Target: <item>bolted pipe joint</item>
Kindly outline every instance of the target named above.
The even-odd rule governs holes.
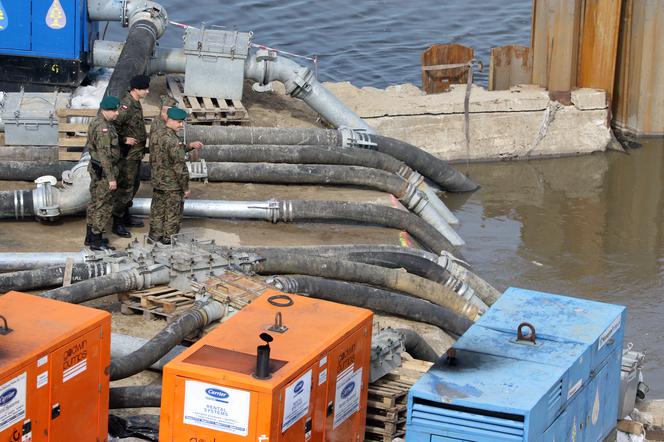
[[[312,88],[313,80],[315,80],[315,74],[307,67],[301,67],[296,70],[293,76],[285,82],[286,92],[294,98],[304,99],[312,93]]]
[[[54,202],[54,185],[58,182],[55,177],[49,175],[37,178],[34,182],[38,185],[32,192],[35,217],[42,220],[51,221],[58,219],[61,213],[59,205]]]
[[[126,0],[126,3],[123,18],[123,26],[131,27],[135,24],[141,21],[149,21],[156,27],[156,33],[155,38],[158,39],[164,34],[168,23],[168,18],[166,10],[158,3],[146,0]]]

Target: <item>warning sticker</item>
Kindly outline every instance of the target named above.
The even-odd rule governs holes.
[[[312,370],[310,370],[294,382],[286,389],[284,407],[284,413],[282,423],[282,432],[286,431],[292,425],[308,413],[312,381]]]
[[[25,419],[26,413],[26,388],[27,372],[23,373],[4,384],[0,388],[0,432]]]
[[[38,389],[48,384],[48,371],[45,371],[37,376],[37,387]]]
[[[334,411],[333,429],[335,429],[356,412],[359,410],[360,400],[360,394],[362,386],[362,367],[355,372],[353,364],[337,376]]]
[[[598,343],[598,351],[602,349],[604,345],[606,345],[616,332],[620,329],[621,323],[621,318],[619,315],[613,322],[602,334],[599,338]]]
[[[250,392],[196,381],[186,380],[185,385],[185,398],[183,423],[242,436],[247,436],[250,410]]]

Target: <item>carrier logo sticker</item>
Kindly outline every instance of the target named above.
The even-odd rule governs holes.
[[[46,19],[45,17],[46,24],[49,28],[57,30],[64,28],[66,26],[67,20],[66,16],[62,7],[59,0],[54,0],[47,12]]]
[[[5,30],[8,26],[8,18],[4,7],[2,3],[2,1],[0,1],[0,31],[1,31]]]
[[[10,403],[17,395],[17,389],[15,388],[10,388],[0,395],[0,406],[4,406]]]
[[[205,391],[209,398],[215,401],[224,403],[228,403],[228,399],[230,395],[226,392],[220,389],[214,388],[207,388]]]

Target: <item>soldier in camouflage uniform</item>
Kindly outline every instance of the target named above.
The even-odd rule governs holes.
[[[122,158],[119,165],[118,190],[113,210],[113,232],[122,237],[131,237],[130,232],[125,228],[129,226],[139,227],[144,225],[140,219],[129,216],[128,210],[140,185],[139,171],[142,158],[145,152],[147,136],[142,107],[140,100],[146,97],[149,92],[149,77],[145,75],[139,75],[132,78],[130,82],[130,89],[121,100],[119,116],[114,122],[119,139]]]
[[[186,165],[185,152],[185,147],[178,137],[177,132],[182,128],[187,115],[184,110],[173,107],[167,110],[167,119],[163,126],[158,127],[151,136],[150,162],[151,166],[151,180],[153,188],[153,195],[150,214],[150,230],[148,240],[152,242],[159,241],[164,244],[170,244],[170,237],[179,231],[182,214],[184,199],[189,197],[189,173]]]
[[[161,95],[160,100],[161,104],[160,117],[154,118],[151,124],[149,142],[151,159],[153,154],[151,147],[155,145],[154,138],[154,134],[158,133],[164,127],[168,117],[167,116],[168,109],[177,105],[177,101],[173,98],[167,95]],[[192,141],[187,147],[187,151],[190,152],[195,149],[198,150],[203,146],[203,143],[199,141]],[[150,162],[152,165],[152,160]]]
[[[117,135],[112,121],[117,118],[120,102],[118,98],[113,96],[107,96],[100,102],[100,111],[96,118],[89,124],[88,131],[87,146],[90,156],[90,161],[88,165],[88,171],[91,177],[90,188],[90,201],[87,208],[87,226],[85,244],[94,250],[112,249],[102,237],[103,230],[111,216],[114,200],[114,194],[117,188],[118,164],[120,157],[120,152]]]

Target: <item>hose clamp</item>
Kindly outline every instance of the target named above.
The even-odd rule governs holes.
[[[292,222],[294,218],[294,213],[292,201],[281,201],[279,208],[279,212],[280,217],[283,222]]]
[[[372,135],[364,130],[357,129],[353,129],[346,127],[340,127],[339,129],[342,139],[342,147],[353,148],[362,148],[372,150],[377,150],[377,143],[372,140]]]
[[[24,217],[24,190],[14,190],[14,200],[15,216],[17,220],[22,220]]]

